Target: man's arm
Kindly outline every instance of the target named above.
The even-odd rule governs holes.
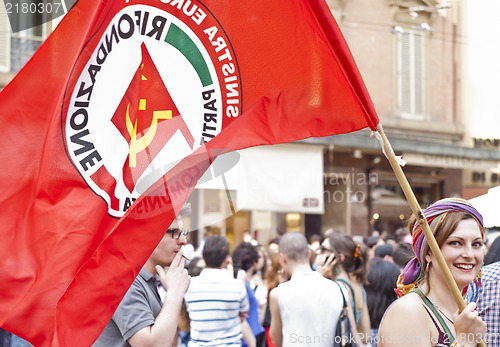
[[[270,302],[271,322],[269,333],[272,341],[277,347],[281,346],[282,342],[282,323],[278,303],[278,294],[277,289],[279,288],[274,288],[271,292],[269,298]]]
[[[242,329],[242,338],[249,347],[256,347],[256,339],[247,320],[243,319],[241,323]]]
[[[184,296],[189,286],[190,278],[184,266],[184,260],[182,257],[182,252],[178,252],[173,260],[171,265],[166,273],[161,266],[155,266],[160,278],[161,282],[167,290],[165,301],[159,314],[156,318],[154,324],[140,330],[127,340],[131,346],[170,346],[176,333],[179,315]]]

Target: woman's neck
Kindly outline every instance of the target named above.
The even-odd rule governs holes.
[[[437,305],[449,315],[453,316],[458,307],[455,301],[453,296],[450,291],[447,284],[444,280],[440,280],[440,278],[432,277],[432,276],[419,286],[433,303]],[[463,288],[458,288],[461,290]]]
[[[335,279],[340,279],[338,278],[344,279],[348,281],[350,280],[349,276],[345,270],[339,265],[338,269],[337,267],[337,271],[336,273],[334,268],[333,273],[334,280]]]

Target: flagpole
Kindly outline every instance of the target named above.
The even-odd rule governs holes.
[[[382,139],[385,153],[412,210],[425,236],[431,250],[436,259],[439,266],[444,276],[449,289],[453,296],[460,312],[465,308],[466,304],[455,281],[452,276],[451,272],[446,263],[438,245],[420,206],[401,167],[398,162],[395,154],[386,136],[381,124],[379,123],[376,128]],[[477,346],[485,347],[483,340]]]

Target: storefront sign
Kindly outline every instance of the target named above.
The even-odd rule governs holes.
[[[473,168],[478,169],[489,169],[498,167],[498,161],[483,160],[463,157],[444,155],[427,154],[405,153],[403,155],[403,159],[407,161],[408,165],[425,166],[446,168],[469,169]]]
[[[500,139],[479,138],[473,138],[475,148],[490,149],[500,149]]]
[[[470,187],[491,187],[500,185],[500,171],[496,170],[485,170],[469,169],[463,171],[463,185]]]

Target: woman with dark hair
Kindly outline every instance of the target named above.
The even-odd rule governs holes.
[[[367,305],[366,293],[363,287],[367,280],[368,270],[368,248],[363,244],[356,244],[350,236],[337,232],[333,232],[326,237],[321,246],[316,261],[316,267],[317,271],[327,278],[341,282],[347,287],[351,304],[353,310],[358,332],[362,342],[368,343],[370,336],[370,318]]]
[[[258,347],[265,346],[265,330],[260,321],[259,303],[253,290],[250,285],[250,281],[254,275],[259,258],[257,247],[248,242],[241,242],[234,250],[232,254],[233,262],[235,269],[242,271],[244,281],[247,293],[249,304],[249,311],[246,319],[256,339],[256,346]],[[242,340],[242,346],[244,347],[248,346],[244,340]],[[234,274],[239,277],[239,272]]]
[[[377,347],[376,338],[380,322],[385,312],[392,302],[393,302],[398,298],[395,292],[397,285],[397,281],[400,274],[399,266],[394,263],[376,257],[371,260],[368,275],[368,282],[364,287],[366,291],[367,299],[367,304],[370,318],[371,328],[371,343],[373,347]]]
[[[500,261],[500,237],[497,237],[490,246],[486,255],[484,259],[484,265],[488,265],[495,262]]]
[[[259,255],[256,266],[255,271],[250,281],[250,286],[254,293],[258,303],[259,307],[259,320],[260,324],[263,324],[267,302],[268,290],[265,279],[266,271],[270,261],[268,259],[269,256],[267,251],[263,245],[259,244],[255,246]]]
[[[464,347],[475,346],[486,333],[486,325],[477,314],[476,303],[470,303],[459,313],[458,307],[448,288],[446,279],[441,269],[416,216],[412,216],[408,223],[412,238],[412,244],[415,256],[406,266],[398,281],[398,293],[401,297],[388,308],[379,327],[378,346],[413,346]],[[423,210],[423,216],[427,221],[458,289],[465,293],[469,284],[476,280],[480,272],[484,256],[483,246],[484,240],[484,229],[481,215],[471,204],[462,199],[451,198],[439,200]]]
[[[280,255],[277,253],[273,253],[275,254],[270,255],[270,261],[269,265],[266,270],[265,276],[265,280],[268,287],[268,293],[275,288],[280,284],[285,282],[289,280],[283,270],[281,264],[280,259]],[[264,318],[263,325],[265,328],[265,332],[267,347],[277,347],[272,341],[269,332],[271,320],[271,316],[269,304],[269,299],[266,304],[265,316]]]

